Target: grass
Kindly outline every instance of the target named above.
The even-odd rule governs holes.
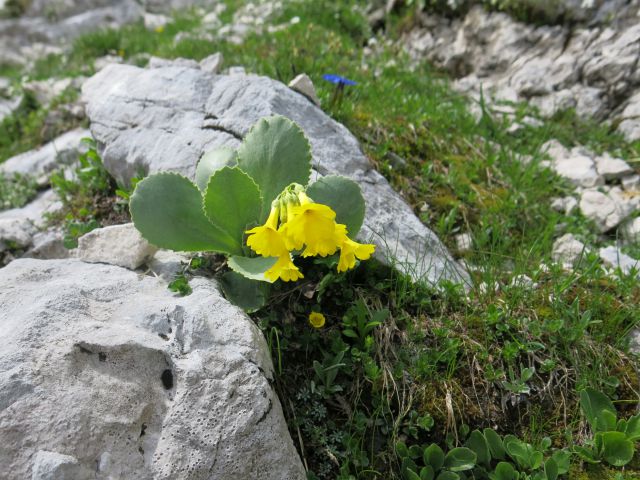
[[[581,443],[591,435],[580,415],[576,391],[590,385],[617,400],[619,412],[628,417],[637,408],[639,386],[635,358],[628,354],[627,335],[640,321],[640,289],[635,278],[609,278],[591,256],[573,273],[550,265],[552,241],[564,231],[581,233],[597,244],[592,225],[577,214],[567,218],[549,209],[549,199],[572,191],[569,185],[541,166],[540,145],[554,137],[568,146],[583,144],[597,152],[607,150],[632,160],[640,155],[640,144],[627,144],[608,126],[579,120],[573,112],[562,112],[538,128],[526,127],[515,136],[505,133],[509,121],[485,117],[478,123],[470,114],[467,100],[451,90],[446,76],[425,64],[412,67],[400,50],[379,38],[367,56],[362,49],[372,35],[360,11],[361,3],[320,1],[289,3],[272,23],[287,22],[296,15],[301,21],[280,32],[249,35],[241,46],[190,35],[175,43],[176,32],[199,30],[199,20],[187,12],[159,32],[146,30],[142,24],[92,33],[76,40],[69,54],[41,60],[30,75],[33,79],[93,73],[93,59],[109,54],[142,63],[145,55],[199,59],[221,50],[227,65],[242,65],[249,71],[288,81],[303,71],[313,79],[324,108],[358,137],[367,155],[421,217],[453,251],[474,267],[470,293],[450,285],[437,292],[372,261],[347,274],[335,274],[325,260],[306,261],[304,282],[281,285],[267,308],[253,315],[270,343],[277,372],[277,387],[295,442],[314,479],[402,479],[394,442],[401,440],[412,446],[434,441],[447,449],[464,443],[469,430],[487,426],[537,444],[547,435],[558,448]],[[115,186],[97,172],[77,184],[56,181],[65,201],[66,222],[80,222],[79,231],[92,221],[103,223],[118,207],[113,203],[96,203],[93,199],[114,198]],[[27,102],[11,121],[17,126],[0,146],[0,158],[42,142],[36,132],[47,112]],[[604,467],[590,467],[574,460],[570,478],[613,478],[618,471]],[[332,105],[335,86],[322,80],[323,73],[337,73],[359,82]],[[474,241],[471,251],[456,252],[455,234],[469,233]],[[324,329],[313,329],[306,320],[311,311],[322,311],[328,319]],[[514,276],[528,274],[537,287],[512,285]],[[356,326],[377,319],[383,322],[367,331]],[[518,117],[531,113],[525,105],[518,106]],[[639,478],[630,468],[624,478]],[[532,156],[528,165],[521,161],[522,155]]]

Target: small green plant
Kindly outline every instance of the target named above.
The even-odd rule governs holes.
[[[364,301],[360,299],[352,306],[347,311],[343,318],[343,328],[342,333],[347,337],[352,338],[357,341],[358,348],[363,351],[368,351],[374,343],[371,334],[376,327],[383,324],[389,314],[389,309],[383,309],[371,313]]]
[[[609,398],[600,392],[589,388],[580,392],[580,404],[583,412],[594,434],[593,438],[583,446],[574,446],[574,452],[587,463],[598,463],[604,461],[613,466],[620,467],[624,466],[632,460],[635,453],[635,442],[640,440],[640,414],[633,416],[627,420],[623,419],[617,420],[617,411]]]
[[[37,182],[30,176],[17,173],[13,174],[5,174],[0,172],[0,211],[7,209],[15,208],[23,206],[35,196],[37,192]]]
[[[325,177],[310,185],[311,163],[310,145],[299,127],[285,117],[273,116],[259,121],[249,132],[238,150],[220,149],[207,153],[197,165],[195,183],[177,174],[165,172],[152,175],[138,183],[130,200],[131,216],[136,227],[147,240],[158,247],[181,251],[204,251],[227,255],[230,269],[223,277],[224,289],[229,299],[248,310],[254,310],[261,306],[256,300],[266,300],[264,285],[278,280],[295,281],[304,276],[293,260],[293,255],[326,257],[340,251],[337,269],[340,273],[354,267],[357,259],[364,260],[371,256],[375,246],[356,243],[351,238],[358,234],[364,218],[364,200],[357,183],[340,176]]]

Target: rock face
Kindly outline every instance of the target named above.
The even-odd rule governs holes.
[[[360,184],[367,203],[367,212],[360,238],[377,243],[380,258],[395,259],[399,268],[418,279],[435,282],[443,278],[458,282],[467,280],[466,274],[450,256],[435,234],[425,227],[383,177],[371,167],[355,139],[344,126],[334,121],[302,95],[271,79],[252,75],[214,76],[200,70],[198,66],[161,66],[151,69],[142,69],[132,66],[115,64],[106,67],[83,85],[83,94],[94,137],[99,143],[105,166],[118,181],[128,183],[133,176],[167,170],[176,171],[193,178],[196,164],[205,151],[222,146],[236,147],[252,125],[260,118],[275,114],[284,115],[299,124],[309,139],[312,147],[314,171],[320,175],[337,174],[349,177]]]
[[[257,327],[241,311],[224,300],[213,282],[199,277],[192,282],[193,294],[176,298],[162,281],[115,266],[84,263],[78,260],[44,260],[19,259],[0,270],[0,324],[4,330],[0,354],[0,462],[3,480],[39,479],[204,479],[227,480],[242,478],[305,479],[304,470],[286,428],[278,398],[271,387],[272,367],[267,346]]]
[[[78,258],[86,262],[95,263],[104,263],[115,265],[134,270],[151,258],[157,249],[149,244],[140,234],[131,222],[127,224],[116,225],[95,229],[79,238],[78,245]]]
[[[481,87],[485,98],[490,104],[502,101],[525,101],[538,108],[543,116],[550,116],[558,111],[575,108],[579,116],[614,119],[619,122],[619,130],[630,140],[640,139],[640,77],[637,72],[637,63],[640,52],[640,24],[637,20],[640,4],[636,1],[621,2],[609,1],[594,2],[592,10],[580,7],[581,15],[571,15],[578,20],[592,19],[591,24],[574,26],[536,26],[520,23],[504,13],[486,12],[481,6],[473,7],[464,18],[449,19],[434,15],[423,15],[419,26],[408,33],[402,41],[409,53],[417,59],[427,59],[458,77],[457,88],[479,98]],[[561,2],[546,2],[553,5]]]

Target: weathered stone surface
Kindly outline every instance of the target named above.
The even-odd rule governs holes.
[[[614,246],[599,249],[599,254],[601,259],[605,265],[615,269],[619,269],[623,274],[628,275],[634,269],[640,272],[640,260],[637,260],[622,252]]]
[[[203,71],[208,73],[215,74],[220,73],[224,60],[223,54],[221,52],[217,52],[202,59],[199,63],[200,67]]]
[[[81,139],[87,137],[91,137],[91,133],[87,130],[83,129],[75,129],[60,136],[38,149],[23,153],[9,159],[0,165],[0,172],[7,173],[19,173],[33,176],[39,179],[41,183],[46,183],[47,179],[46,174],[61,166],[69,164],[77,159],[78,152],[82,151]]]
[[[47,259],[57,259],[70,258],[72,251],[64,247],[64,234],[61,228],[51,228],[37,233],[31,238],[32,247],[22,256],[26,258]]]
[[[149,244],[140,234],[131,222],[127,224],[115,225],[96,229],[89,232],[78,239],[77,257],[84,261],[92,263],[106,263],[134,270],[139,267],[154,255],[157,249]]]
[[[426,59],[447,70],[458,79],[453,86],[477,98],[481,90],[489,107],[499,109],[499,101],[521,102],[526,101],[539,108],[541,115],[551,116],[559,111],[574,108],[579,116],[618,120],[620,130],[630,140],[640,138],[640,77],[637,73],[637,63],[640,52],[640,25],[637,20],[640,9],[640,2],[619,0],[596,1],[593,8],[565,8],[564,3],[580,2],[546,2],[560,11],[565,21],[562,25],[531,25],[520,22],[504,13],[487,11],[477,4],[461,18],[451,19],[431,14],[418,15],[419,24],[403,36],[401,43],[416,60]],[[567,24],[566,20],[574,17],[588,23],[578,25]]]
[[[575,185],[581,187],[592,187],[604,184],[604,177],[599,174],[596,168],[596,164],[590,152],[578,147],[568,150],[554,139],[541,146],[541,151],[546,152],[551,158],[551,168],[559,175],[567,179]]]
[[[78,89],[84,80],[84,77],[76,77],[74,78],[50,79],[28,82],[23,85],[24,90],[33,95],[40,105],[47,106],[57,97],[61,95],[66,89],[72,87]]]
[[[636,217],[625,222],[619,227],[619,232],[622,239],[625,244],[640,243],[640,217]]]
[[[621,159],[612,157],[609,153],[604,153],[604,154],[595,158],[596,166],[598,174],[602,176],[606,181],[619,179],[625,176],[631,175],[634,171],[628,163]]]
[[[54,192],[50,190],[42,193],[34,200],[28,204],[20,208],[16,208],[0,212],[0,252],[10,247],[16,247],[21,248],[29,246],[32,238],[45,224],[45,214],[60,209],[60,204]]]
[[[551,208],[563,214],[568,215],[572,213],[578,206],[578,202],[575,198],[571,196],[566,197],[558,198],[553,199],[551,203]]]
[[[579,206],[581,211],[584,216],[594,221],[597,227],[600,232],[606,232],[617,226],[628,217],[637,209],[640,198],[629,198],[623,194],[622,190],[618,187],[614,187],[604,191],[589,189],[582,192]]]
[[[338,174],[349,177],[358,182],[367,201],[367,212],[360,238],[377,244],[379,258],[395,258],[397,265],[415,278],[435,282],[441,278],[464,282],[468,276],[451,257],[437,237],[419,221],[410,208],[370,164],[362,152],[355,137],[305,98],[275,80],[252,75],[234,76],[212,76],[199,69],[173,66],[151,69],[143,69],[126,65],[109,65],[85,83],[82,90],[94,136],[100,143],[105,166],[118,181],[126,183],[140,171],[150,173],[166,170],[177,171],[192,178],[199,158],[208,150],[222,146],[237,147],[249,128],[260,118],[275,114],[284,115],[299,124],[309,139],[312,149],[314,170],[321,175]]]
[[[557,263],[561,264],[565,268],[570,269],[577,265],[580,260],[588,251],[584,243],[580,242],[573,234],[565,234],[554,242],[552,249],[552,259]]]
[[[305,473],[284,422],[279,401],[271,386],[272,368],[268,347],[260,331],[242,311],[225,301],[212,281],[202,278],[192,280],[193,293],[185,297],[174,297],[163,281],[115,266],[85,263],[78,260],[44,260],[19,259],[0,270],[0,323],[3,333],[0,357],[0,460],[5,480],[22,480],[30,478],[69,478],[186,479],[234,480],[240,478],[303,480]]]
[[[288,85],[292,89],[304,95],[316,105],[318,106],[320,105],[320,101],[316,93],[315,88],[311,80],[307,75],[303,73],[295,77]]]

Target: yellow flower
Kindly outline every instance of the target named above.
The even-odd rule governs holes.
[[[160,25],[155,27],[155,32],[160,33],[162,33],[164,30],[164,26]]]
[[[304,278],[302,274],[292,260],[291,256],[288,252],[278,257],[278,261],[268,270],[265,272],[265,276],[270,282],[274,282],[279,278],[286,282],[291,281],[296,281],[299,279]]]
[[[269,257],[277,257],[288,256],[288,249],[282,236],[278,231],[278,220],[279,212],[277,208],[272,208],[269,217],[263,226],[255,227],[245,232],[250,234],[247,240],[247,244],[253,251],[262,256]]]
[[[315,328],[322,328],[325,324],[325,317],[322,313],[316,312],[311,312],[309,316],[309,323]]]
[[[375,250],[375,245],[369,244],[360,244],[348,238],[346,238],[340,247],[341,251],[337,269],[338,272],[343,272],[354,267],[355,265],[356,258],[360,260],[368,260]]]
[[[323,257],[335,253],[339,246],[346,237],[346,226],[342,224],[336,224],[335,219],[336,214],[331,208],[325,205],[316,203],[304,203],[298,206],[291,207],[291,216],[288,215],[288,220],[280,229],[289,250],[299,250],[306,244],[306,249],[302,252],[303,257],[319,255]]]

